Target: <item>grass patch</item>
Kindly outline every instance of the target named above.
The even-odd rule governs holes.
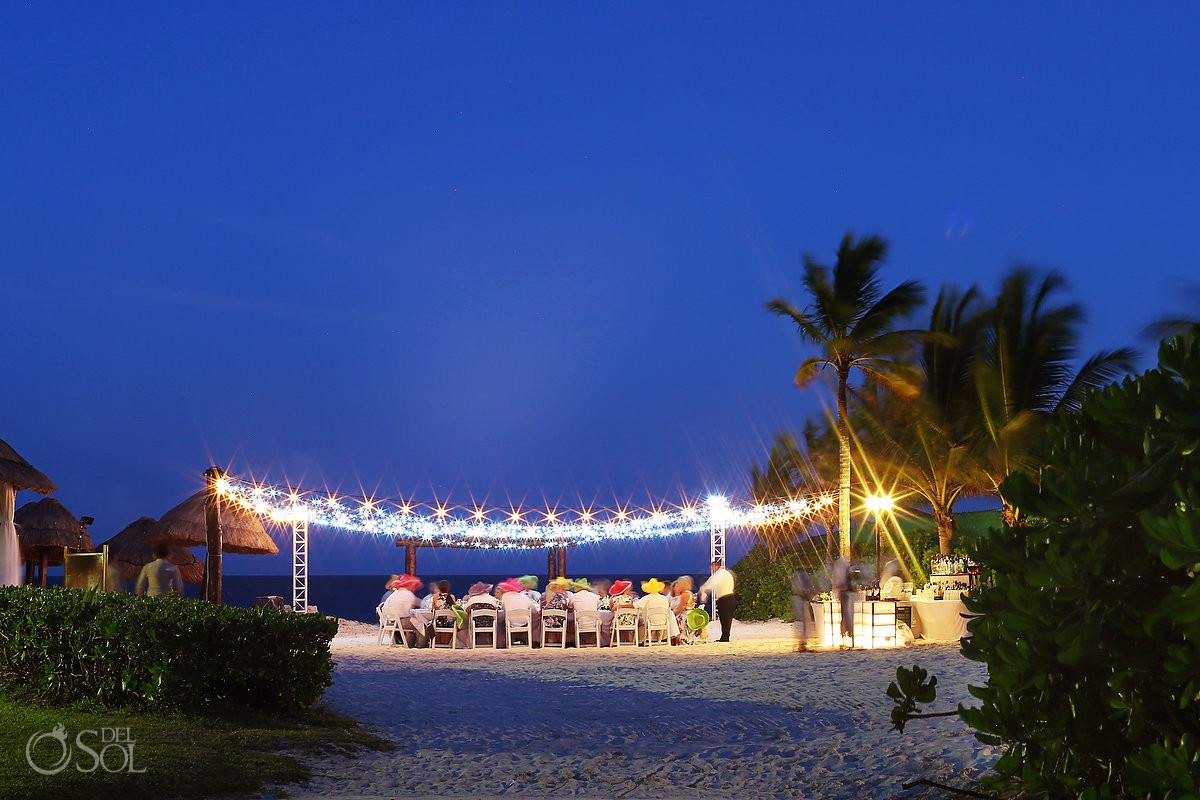
[[[59,707],[43,706],[0,694],[0,786],[4,797],[15,800],[53,797],[62,800],[120,797],[124,800],[180,798],[187,799],[255,792],[273,784],[306,780],[311,774],[303,759],[306,754],[355,753],[365,749],[390,750],[393,744],[367,731],[356,721],[321,708],[312,708],[289,715],[251,713],[187,716],[181,714],[112,710],[78,704]],[[55,775],[45,776],[33,771],[26,759],[26,745],[34,734],[53,730],[60,723],[64,726],[72,759]],[[82,743],[98,753],[103,747],[100,730],[126,728],[132,743],[132,765],[139,773],[128,773],[127,751],[114,747],[105,752],[105,766],[96,765],[96,758],[75,745],[81,731],[97,732],[83,735]],[[55,766],[63,751],[57,739],[43,738],[34,750],[34,762],[46,769]]]

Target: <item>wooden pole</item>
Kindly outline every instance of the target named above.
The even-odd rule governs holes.
[[[567,547],[560,547],[558,550],[557,577],[565,577],[567,574]]]
[[[417,566],[416,549],[416,545],[410,543],[405,545],[405,573],[409,575],[416,575]]]
[[[204,576],[204,599],[213,604],[221,605],[222,549],[223,543],[220,516],[220,499],[217,482],[224,474],[220,468],[214,466],[204,471],[207,484],[207,492],[205,504],[205,521],[207,540],[207,549]]]
[[[31,559],[25,561],[25,577],[24,586],[30,586],[34,583],[36,574],[35,570],[36,562]]]
[[[556,548],[552,547],[548,549],[547,574],[549,580],[551,580],[558,576],[556,575],[557,567]]]
[[[40,588],[46,588],[47,584],[47,570],[48,554],[44,548],[40,548],[39,551],[40,556],[39,561],[39,576],[38,580]]]

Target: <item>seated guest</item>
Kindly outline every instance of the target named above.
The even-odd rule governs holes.
[[[389,585],[394,590],[383,605],[383,615],[390,617],[394,617],[401,620],[411,618],[413,609],[418,607],[419,603],[414,591],[422,586],[420,579],[411,575],[404,574],[399,576]]]
[[[571,587],[572,594],[569,599],[570,608],[576,611],[599,611],[602,598],[597,592],[593,591],[587,579],[581,578],[572,582]]]
[[[569,598],[567,594],[567,589],[571,584],[570,580],[564,577],[560,577],[552,580],[548,583],[547,590],[542,599],[542,609],[567,611],[569,604]],[[562,620],[555,617],[543,620],[543,625],[555,628],[561,627]]]
[[[638,615],[635,606],[635,602],[632,592],[632,583],[627,580],[618,580],[613,582],[609,594],[609,607],[614,613],[614,622],[621,625],[631,625]]]
[[[444,579],[436,583],[436,590],[432,597],[430,608],[433,610],[451,610],[457,600],[450,592],[450,583]],[[441,619],[439,623],[438,627],[454,627],[453,621],[446,619]]]
[[[435,602],[440,592],[440,584],[444,582],[435,581],[431,581],[428,585],[431,592],[422,599],[420,607],[423,609],[433,609],[435,606]]]
[[[491,595],[492,585],[481,582],[477,582],[469,588],[468,593],[462,604],[469,616],[473,609],[485,609],[497,610],[500,605],[500,600]],[[487,627],[492,625],[495,620],[494,615],[482,616],[478,620],[478,624]]]
[[[610,609],[614,609],[626,607],[633,607],[635,603],[632,591],[632,582],[627,580],[617,580],[612,583],[608,596]]]
[[[474,606],[486,606],[494,608],[499,607],[499,599],[491,595],[494,585],[481,582],[476,582],[468,589],[468,593],[462,604],[465,609],[469,610]]]
[[[449,609],[458,601],[450,591],[450,583],[446,580],[439,580],[436,585],[436,592],[433,596],[433,600],[431,604],[431,608],[435,609]]]
[[[525,575],[516,579],[522,586],[525,594],[536,604],[541,603],[541,594],[538,590],[538,586],[539,580],[537,576],[531,575]]]
[[[401,576],[397,574],[393,574],[385,583],[385,591],[382,596],[378,605],[378,609],[381,611],[384,604],[394,591],[391,584]]]
[[[500,602],[501,607],[506,613],[514,609],[527,609],[532,612],[537,610],[537,606],[525,593],[525,588],[516,578],[510,578],[498,585],[503,591]]]
[[[662,593],[668,585],[656,578],[652,578],[648,581],[642,582],[641,587],[645,595],[635,604],[641,613],[641,626],[647,634],[647,618],[648,612],[656,610],[663,612],[666,619],[668,630],[668,636],[674,644],[679,635],[678,623],[671,611],[669,599]]]
[[[592,589],[601,599],[599,605],[600,610],[610,610],[610,604],[609,593],[612,585],[612,581],[608,579],[598,579],[592,584]]]
[[[691,576],[681,576],[673,582],[669,599],[672,612],[678,617],[685,617],[688,611],[695,606],[695,596],[693,590],[694,584]]]

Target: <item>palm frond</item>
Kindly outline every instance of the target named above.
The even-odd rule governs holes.
[[[1111,383],[1132,370],[1137,357],[1136,351],[1131,348],[1123,348],[1115,350],[1099,352],[1090,357],[1076,373],[1074,378],[1063,392],[1054,411],[1064,410],[1079,411],[1084,393],[1089,389],[1101,387]]]

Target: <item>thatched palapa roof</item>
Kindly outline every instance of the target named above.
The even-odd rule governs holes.
[[[272,555],[279,553],[278,547],[268,534],[258,516],[230,503],[221,503],[221,517],[223,542],[222,551],[226,553]],[[201,490],[164,514],[159,521],[159,532],[147,540],[155,543],[159,542],[186,547],[206,545],[205,504],[208,490]]]
[[[77,518],[55,498],[48,497],[38,501],[25,504],[14,513],[14,523],[19,526],[18,537],[24,553],[36,553],[40,547],[55,551],[61,559],[61,548],[66,547],[78,551],[91,551],[94,547],[92,540]]]
[[[161,532],[158,522],[148,517],[142,517],[129,525],[105,543],[109,549],[109,560],[121,568],[121,580],[131,580],[137,578],[143,566],[154,560],[154,545],[149,540]],[[171,546],[167,559],[180,568],[181,576],[186,583],[200,583],[203,578],[203,564],[190,552],[182,546]]]
[[[34,467],[14,450],[9,444],[0,439],[0,483],[7,483],[12,485],[16,491],[31,489],[44,494],[48,494],[56,490],[56,485],[46,476]]]

